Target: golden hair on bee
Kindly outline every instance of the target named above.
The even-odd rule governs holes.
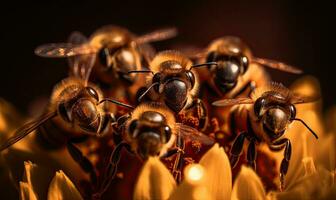
[[[217,39],[210,43],[210,44],[208,47],[208,52],[210,52],[212,51],[228,55],[233,54],[238,55],[236,54],[241,54],[241,53],[249,57],[252,55],[250,48],[239,38],[234,36],[226,36]]]
[[[134,119],[139,119],[142,114],[147,111],[150,111],[157,112],[164,116],[166,120],[167,124],[169,124],[169,126],[171,126],[173,134],[176,134],[175,131],[174,127],[176,122],[175,119],[174,115],[164,104],[153,102],[149,103],[143,103],[138,106],[132,111],[131,118]],[[129,121],[128,124],[129,123],[133,120],[129,120]],[[126,125],[128,126],[130,124]]]
[[[90,45],[94,46],[98,48],[103,48],[101,47],[106,46],[110,48],[116,48],[124,45],[128,43],[129,43],[135,39],[135,35],[126,29],[118,26],[112,25],[108,25],[110,26],[105,26],[99,29],[92,34],[89,39],[90,43]]]
[[[320,97],[319,95],[307,96],[293,92],[287,88],[282,84],[280,83],[272,82],[262,87],[256,88],[252,94],[251,93],[251,98],[255,101],[260,97],[262,96],[269,95],[273,96],[277,101],[282,101],[280,102],[295,104],[308,103],[317,101]]]
[[[282,97],[284,101],[290,101],[290,100],[292,96],[291,91],[282,84],[280,83],[274,82],[270,82],[272,83],[269,83],[264,86],[259,87],[254,90],[251,94],[251,98],[255,101],[256,100],[260,97],[266,94],[277,94],[277,96]]]
[[[165,73],[170,73],[168,72],[175,73],[184,70],[188,70],[190,69],[192,65],[192,61],[181,53],[177,51],[171,50],[167,50],[159,53],[155,56],[151,62],[149,67],[152,72],[155,73],[165,70],[166,70]],[[168,62],[171,61],[176,62],[180,64],[179,68],[163,68],[165,67],[161,65],[163,64],[161,63]]]
[[[63,100],[67,100],[72,98],[79,94],[79,92],[81,92],[83,88],[87,87],[85,81],[79,78],[74,77],[71,77],[64,79],[59,83],[54,86],[52,94],[50,98],[50,104],[51,104],[50,108],[53,109],[57,106],[57,103],[63,101]],[[97,92],[99,99],[103,99],[102,91],[96,86],[90,83],[87,85],[92,88]]]

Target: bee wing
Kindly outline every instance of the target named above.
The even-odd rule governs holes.
[[[178,134],[183,138],[187,140],[196,141],[198,141],[206,145],[210,145],[214,143],[214,140],[208,136],[200,132],[196,129],[192,127],[185,125],[181,123],[176,123],[177,134]]]
[[[176,36],[177,34],[177,29],[173,27],[169,28],[160,29],[146,34],[139,36],[135,39],[135,41],[137,44],[141,44],[146,43],[159,41],[168,39]]]
[[[88,38],[83,34],[81,32],[75,31],[71,33],[68,39],[68,42],[72,44],[76,44],[78,45],[83,44],[88,42]]]
[[[70,67],[70,75],[76,77],[77,77],[87,82],[91,73],[91,72],[96,60],[96,54],[87,54],[83,55],[79,55],[73,56],[68,58],[68,62]]]
[[[80,44],[64,43],[48,43],[50,44],[45,44],[37,47],[35,50],[35,54],[42,57],[56,58],[69,57],[77,55],[95,54],[98,51],[97,48],[85,43],[85,44],[78,45]]]
[[[304,72],[302,70],[297,68],[293,66],[291,66],[281,62],[269,59],[262,58],[258,58],[254,57],[253,59],[252,57],[252,62],[254,62],[263,65],[263,66],[275,69],[286,72],[296,74],[300,74]]]
[[[231,106],[241,104],[252,104],[254,103],[253,99],[249,98],[245,98],[241,97],[243,98],[229,99],[225,99],[216,101],[211,104],[214,106]]]
[[[145,43],[141,44],[138,45],[140,51],[144,58],[146,62],[146,64],[147,66],[154,57],[156,52],[154,48],[150,45]]]
[[[208,55],[207,54],[206,50],[199,47],[194,46],[190,45],[178,45],[174,47],[176,48],[174,49],[180,49],[181,52],[187,57],[191,59],[199,59],[204,58]]]
[[[8,148],[9,147],[22,139],[37,128],[48,120],[56,116],[57,114],[57,112],[53,112],[43,115],[37,119],[24,125],[15,131],[14,136],[10,137],[5,143],[0,146],[0,152]]]
[[[296,93],[292,93],[290,102],[293,104],[298,104],[309,103],[314,102],[320,99],[320,96],[316,95],[317,96],[306,96]]]
[[[91,53],[93,54],[79,54],[68,58],[68,62],[70,67],[70,75],[73,76],[77,77],[83,80],[88,81],[90,74],[91,74],[91,70],[95,62],[96,56],[96,54]],[[84,45],[88,42],[88,38],[83,34],[80,32],[76,31],[71,33],[68,39],[68,42],[75,45]]]

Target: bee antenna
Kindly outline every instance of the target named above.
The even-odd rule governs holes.
[[[316,139],[318,139],[318,137],[316,133],[301,119],[297,118],[292,119],[298,121],[299,121],[313,134]]]
[[[206,66],[214,65],[218,65],[217,62],[208,62],[206,63],[196,64],[191,66],[190,70],[193,70],[191,69],[196,68]]]
[[[100,104],[107,101],[108,102],[114,103],[114,104],[125,107],[130,109],[134,109],[134,107],[130,105],[120,102],[116,100],[106,98],[104,99],[98,102],[100,103],[97,104]]]
[[[149,92],[151,88],[161,83],[158,82],[156,82],[154,83],[147,88],[146,91],[144,91],[138,99],[138,102],[141,102],[141,99]]]
[[[152,73],[154,76],[154,72],[150,70],[132,70],[127,72],[128,74],[135,73]]]

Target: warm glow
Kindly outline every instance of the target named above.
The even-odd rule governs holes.
[[[204,170],[202,166],[198,164],[194,164],[190,165],[186,168],[185,173],[186,178],[191,181],[197,181],[201,180],[204,175]]]

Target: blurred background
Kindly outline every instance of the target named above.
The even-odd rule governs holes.
[[[171,48],[175,45],[191,44],[200,47],[205,47],[211,40],[224,35],[237,35],[247,42],[257,56],[279,60],[304,69],[305,73],[313,75],[320,79],[324,101],[324,109],[335,103],[335,82],[336,76],[332,53],[334,49],[331,43],[334,35],[329,31],[332,27],[332,6],[322,3],[304,1],[304,3],[289,0],[277,1],[256,1],[248,3],[236,1],[202,1],[198,0],[188,1],[131,1],[127,0],[119,1],[54,1],[39,3],[20,3],[15,1],[5,2],[10,5],[2,6],[1,29],[1,49],[0,96],[11,102],[19,108],[21,112],[26,112],[31,102],[38,97],[49,95],[54,84],[67,75],[67,63],[65,59],[47,59],[34,56],[34,47],[44,43],[65,41],[71,32],[77,30],[88,36],[96,29],[104,25],[113,24],[123,26],[138,34],[142,34],[163,26],[175,26],[180,30],[177,38],[167,41],[155,43],[155,47],[161,50]],[[299,76],[268,70],[274,75],[274,79],[288,85]]]

